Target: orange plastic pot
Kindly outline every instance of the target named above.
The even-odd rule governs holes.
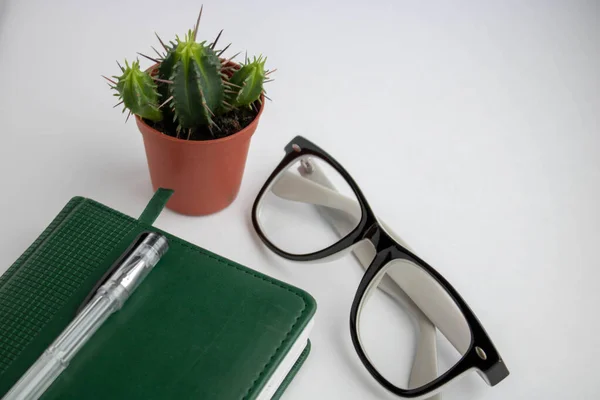
[[[203,141],[191,141],[175,138],[162,133],[146,124],[143,120],[136,116],[136,121],[143,138],[151,180],[154,190],[160,187],[174,189],[174,194],[167,204],[168,208],[181,214],[197,216],[215,213],[229,206],[237,198],[244,171],[251,138],[256,130],[264,105],[264,100],[254,120],[246,127],[235,134],[219,139]]]

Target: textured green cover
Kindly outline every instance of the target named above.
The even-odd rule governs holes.
[[[120,311],[111,316],[42,398],[48,399],[254,399],[315,312],[316,305],[313,298],[303,291],[244,267],[166,233],[171,249]],[[9,389],[72,319],[77,308],[95,283],[137,236],[152,227],[86,198],[73,198],[46,230],[0,279],[0,397]],[[280,389],[284,389],[296,371],[292,371]]]

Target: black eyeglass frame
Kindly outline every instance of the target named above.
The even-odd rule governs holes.
[[[372,242],[376,250],[376,255],[361,280],[352,304],[350,318],[350,328],[352,341],[359,358],[372,376],[385,388],[396,395],[407,398],[420,397],[434,392],[469,370],[475,369],[490,386],[494,386],[509,375],[509,371],[482,325],[467,304],[449,282],[432,267],[419,257],[393,239],[382,227],[375,216],[362,192],[352,177],[332,156],[302,136],[296,136],[285,148],[286,155],[264,184],[253,205],[252,214],[252,223],[258,235],[268,248],[284,258],[296,261],[312,261],[328,257],[344,250],[366,239]],[[383,377],[371,363],[360,343],[357,330],[357,323],[359,307],[370,284],[382,269],[391,261],[398,259],[407,260],[422,268],[441,285],[454,301],[467,321],[471,335],[471,342],[468,349],[456,365],[431,382],[415,389],[403,389],[396,386]],[[336,243],[322,250],[308,254],[299,255],[286,252],[271,243],[260,227],[257,216],[260,201],[275,178],[292,164],[294,160],[304,156],[314,156],[326,162],[342,176],[354,191],[362,212],[361,220],[353,231]]]

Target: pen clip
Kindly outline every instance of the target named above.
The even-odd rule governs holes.
[[[139,245],[146,237],[151,231],[145,231],[140,234],[128,247],[111,266],[95,284],[78,308],[75,315],[78,315],[92,299],[98,290],[110,277],[126,258],[130,256],[131,254]]]

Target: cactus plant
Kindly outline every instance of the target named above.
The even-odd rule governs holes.
[[[214,138],[216,130],[222,136],[236,132],[223,132],[219,122],[229,120],[238,113],[249,113],[245,109],[256,113],[264,95],[264,83],[269,81],[268,76],[270,72],[265,70],[266,58],[259,56],[251,61],[247,58],[241,65],[232,64],[233,57],[227,60],[220,58],[229,45],[219,52],[214,49],[221,35],[222,30],[210,45],[205,41],[197,42],[196,38],[202,12],[202,8],[194,30],[189,30],[183,39],[176,37],[175,41],[166,44],[157,36],[165,54],[156,51],[158,59],[138,53],[156,63],[157,67],[150,71],[141,71],[138,60],[130,64],[126,62],[121,76],[115,76],[116,81],[108,80],[127,110],[144,119],[159,124],[165,133],[173,136],[191,138],[193,131],[207,130]]]
[[[214,50],[205,44],[206,42],[199,43],[195,42],[194,35],[191,29],[183,41],[177,38],[177,46],[167,55],[168,63],[163,63],[159,71],[161,77],[171,80],[170,89],[176,119],[182,128],[189,129],[199,125],[214,125],[212,118],[217,110],[223,106],[224,92],[224,86],[221,74],[221,63]]]
[[[263,85],[265,81],[266,75],[265,68],[266,58],[260,56],[251,62],[246,59],[245,63],[236,71],[234,72],[229,81],[233,86],[232,90],[228,91],[227,96],[227,100],[232,107],[240,107],[245,106],[250,107],[254,102],[259,100],[264,91]]]
[[[163,118],[158,106],[158,101],[159,95],[157,91],[157,85],[151,77],[140,69],[139,61],[135,61],[130,65],[125,59],[125,68],[118,64],[122,72],[122,76],[113,76],[118,82],[106,78],[112,85],[110,87],[119,93],[115,94],[122,101],[115,106],[124,104],[123,112],[128,108],[130,112],[152,121],[159,121]]]

